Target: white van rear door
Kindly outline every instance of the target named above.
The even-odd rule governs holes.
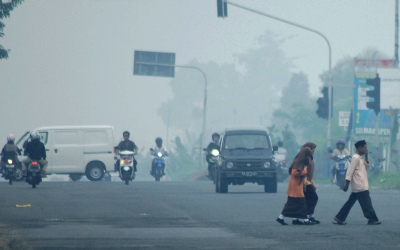
[[[51,172],[56,174],[59,173],[81,173],[84,171],[83,160],[83,148],[82,139],[80,135],[81,130],[53,130],[52,137],[53,135],[53,147],[50,151],[52,156],[51,158],[52,162],[48,165],[52,165]]]

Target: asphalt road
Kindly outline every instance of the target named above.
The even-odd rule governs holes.
[[[65,249],[111,248],[142,249],[374,249],[400,249],[400,192],[388,190],[371,190],[372,203],[383,225],[369,226],[362,214],[360,206],[356,204],[348,217],[346,226],[332,225],[332,219],[349,196],[335,186],[325,185],[319,186],[318,192],[320,199],[315,216],[323,223],[312,226],[282,226],[275,221],[286,200],[286,183],[279,184],[277,194],[262,193],[264,187],[250,184],[231,187],[228,194],[216,194],[211,181],[175,182],[144,182],[136,181],[127,186],[121,182],[83,182],[43,182],[35,190],[25,183],[16,183],[11,186],[4,182],[0,183],[0,248],[19,249]],[[31,207],[16,208],[16,204],[31,204]]]

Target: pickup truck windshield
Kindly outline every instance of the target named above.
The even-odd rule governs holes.
[[[243,149],[247,150],[250,149],[268,149],[270,148],[270,144],[267,136],[266,135],[258,134],[240,134],[238,135],[229,135],[225,136],[225,141],[223,147],[223,149],[233,150],[234,149],[239,149],[237,150]]]

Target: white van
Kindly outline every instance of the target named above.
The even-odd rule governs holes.
[[[114,156],[113,152],[114,142],[114,130],[112,126],[56,126],[52,127],[40,127],[33,130],[38,131],[40,135],[40,139],[45,145],[48,164],[46,173],[51,174],[70,174],[70,176],[80,177],[85,174],[88,179],[92,181],[98,181],[102,179],[106,171],[114,171]],[[21,150],[25,141],[29,138],[30,132],[27,132],[15,143]],[[20,158],[21,160],[26,156]]]

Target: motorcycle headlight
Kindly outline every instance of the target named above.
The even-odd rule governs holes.
[[[216,156],[214,157],[219,156],[219,150],[215,149],[214,148],[211,152],[211,155]]]
[[[130,168],[126,166],[127,167],[122,168],[126,171],[129,171],[130,169]]]
[[[263,168],[270,168],[271,166],[270,162],[268,161],[266,161],[263,166],[265,167]]]
[[[226,166],[228,167],[226,168],[232,169],[234,165],[233,162],[227,162]]]
[[[162,153],[160,152],[158,152],[157,155],[158,157],[162,157]]]
[[[7,161],[9,165],[12,165],[13,163],[12,159],[8,159],[8,161]]]

